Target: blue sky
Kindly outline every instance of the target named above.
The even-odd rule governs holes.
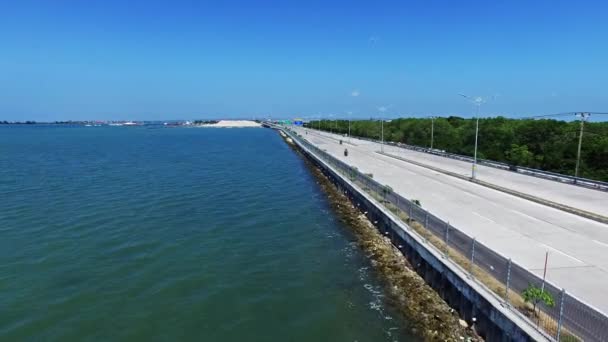
[[[486,115],[522,116],[572,111],[608,111],[608,2],[604,1],[303,1],[60,1],[18,1],[0,1],[0,120],[135,119],[170,119],[255,117],[309,117],[323,115],[366,117],[379,114],[378,107],[386,107],[386,116],[472,114],[472,106],[456,94],[489,97],[481,112]]]

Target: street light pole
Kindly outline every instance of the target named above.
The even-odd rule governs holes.
[[[384,121],[381,117],[381,152],[383,152],[384,141],[383,124]]]
[[[430,147],[431,151],[433,149],[434,137],[434,122],[435,118],[433,115],[431,118],[432,122],[431,131],[431,140]]]
[[[474,154],[474,158],[472,166],[472,180],[476,180],[477,164],[477,154],[478,144],[479,122],[479,114],[481,103],[485,102],[483,98],[479,97],[472,98],[472,97],[462,94],[458,94],[467,99],[473,103],[476,107],[476,122],[475,141]]]
[[[579,175],[579,170],[581,154],[582,142],[584,130],[584,123],[586,119],[590,116],[590,113],[578,113],[577,116],[580,116],[580,129],[578,147],[576,164],[575,169],[575,177],[574,182],[576,185]]]
[[[349,117],[348,126],[348,132],[349,140],[350,142],[351,130],[351,120]]]
[[[476,112],[476,125],[475,140],[474,155],[474,159],[472,167],[472,180],[476,180],[477,159],[478,140],[479,126],[479,111],[480,105],[478,102]]]

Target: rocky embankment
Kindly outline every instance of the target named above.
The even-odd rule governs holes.
[[[344,194],[340,192],[316,166],[303,156],[311,171],[327,195],[331,205],[338,216],[352,231],[356,237],[359,245],[369,258],[375,271],[384,283],[389,303],[402,313],[413,333],[429,341],[478,341],[482,340],[465,321],[461,320],[458,315],[411,267],[409,263],[397,248],[393,246],[390,240],[382,235],[374,226],[350,201]]]

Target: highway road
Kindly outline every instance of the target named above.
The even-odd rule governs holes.
[[[533,202],[400,160],[375,153],[379,148],[377,143],[353,139],[344,139],[344,145],[340,145],[338,136],[309,130],[307,135],[304,128],[296,128],[302,137],[336,157],[366,173],[372,173],[375,180],[388,185],[405,198],[418,199],[424,208],[453,226],[524,267],[542,277],[545,253],[549,252],[547,279],[582,300],[608,314],[608,298],[605,294],[608,283],[608,225]],[[594,197],[598,191],[552,182],[555,187],[549,191],[554,194],[549,200],[569,198],[568,193],[584,193],[569,200],[570,205],[582,205],[585,200],[595,201],[591,207],[601,212],[608,203],[603,197]],[[430,158],[426,156],[413,156],[415,152],[399,152],[416,159],[422,162],[433,163],[455,169],[455,160]],[[516,185],[525,191],[535,193],[537,185],[528,190],[522,182],[515,181]],[[348,158],[343,155],[344,147],[349,149]],[[541,184],[535,178],[526,182]],[[390,147],[385,152],[393,152],[397,147]],[[532,177],[513,174],[515,176]],[[486,172],[485,167],[480,173]]]
[[[564,205],[608,217],[608,192],[596,190],[532,176],[482,165],[477,165],[477,179],[506,188]],[[385,153],[440,169],[467,177],[471,176],[472,163],[411,150],[390,145],[384,145],[383,149]],[[344,139],[372,152],[381,150],[379,143],[353,138],[345,138],[335,134],[323,132],[324,135],[338,139]]]

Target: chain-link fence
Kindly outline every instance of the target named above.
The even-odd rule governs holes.
[[[390,188],[375,181],[371,175],[366,175],[298,136],[297,133],[287,132],[296,142],[333,167],[403,220],[420,235],[445,254],[445,257],[469,273],[472,279],[482,284],[503,301],[505,305],[526,318],[538,329],[557,341],[608,341],[608,318],[597,310],[584,303],[552,284],[543,280],[534,274],[518,265],[509,258],[504,257],[456,228],[425,210],[418,203],[404,198]]]

